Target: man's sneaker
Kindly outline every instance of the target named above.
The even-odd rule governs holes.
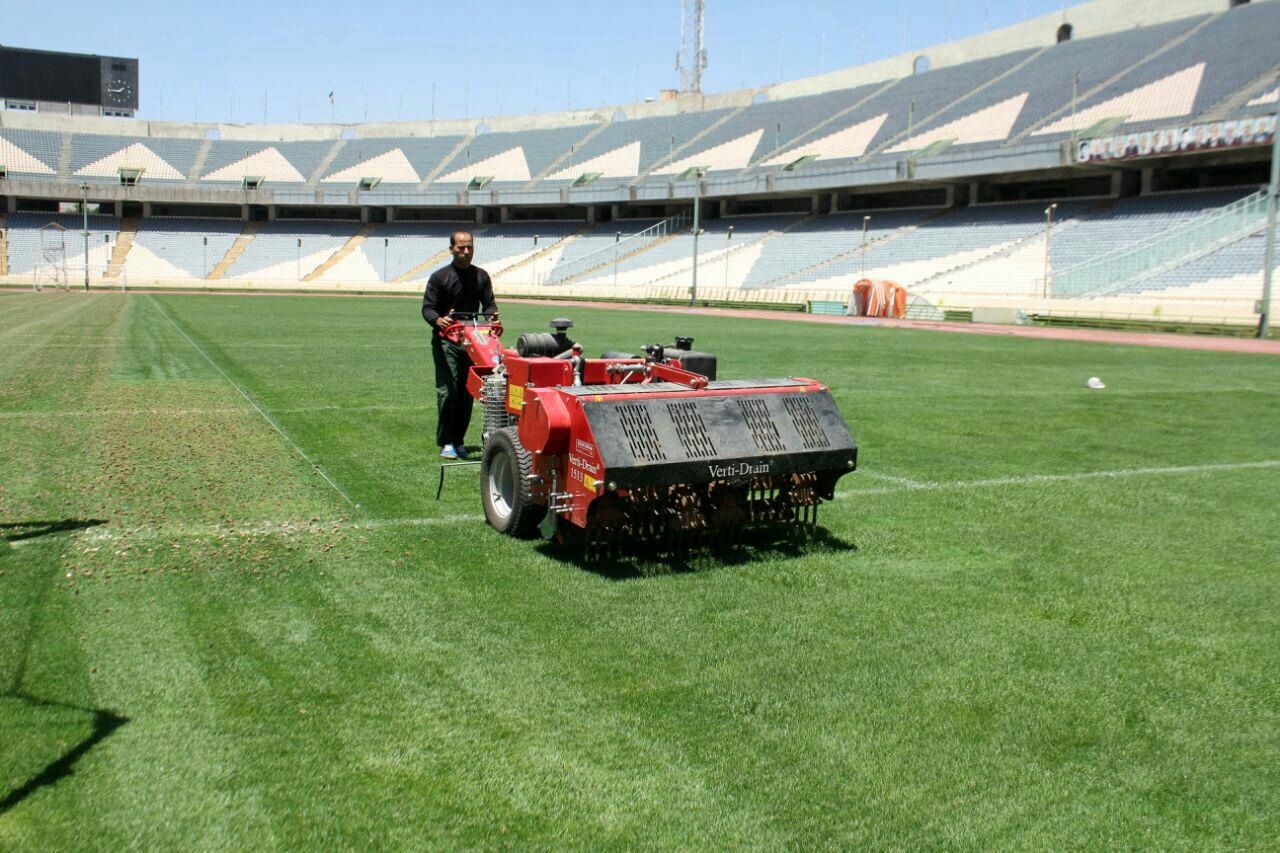
[[[460,445],[456,447],[455,451],[458,459],[463,460],[469,459],[472,455],[465,447]]]
[[[456,460],[460,458],[458,450],[451,444],[448,444],[441,447],[440,458],[448,460]]]

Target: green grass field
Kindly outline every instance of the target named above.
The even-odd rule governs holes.
[[[827,535],[811,546],[679,567],[588,565],[549,545],[501,538],[482,522],[475,469],[458,469],[438,502],[430,358],[416,301],[404,299],[0,293],[0,849],[489,847],[1274,848],[1280,835],[1280,361],[1273,357],[535,305],[504,306],[510,332],[538,331],[563,312],[591,354],[689,334],[720,357],[722,379],[804,374],[829,382],[860,446],[861,466],[819,516]],[[1089,375],[1103,376],[1107,391],[1085,390]]]

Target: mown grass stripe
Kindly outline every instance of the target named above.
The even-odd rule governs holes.
[[[340,531],[347,531],[446,526],[461,523],[475,523],[485,520],[482,514],[456,513],[433,517],[370,519],[355,521],[345,519],[321,520],[267,520],[244,525],[208,524],[198,525],[184,524],[138,527],[119,531],[97,528],[84,531],[79,538],[85,543],[130,541],[134,540],[143,541],[224,536],[250,537],[275,535],[324,534]]]
[[[221,407],[194,407],[172,408],[153,407],[149,408],[0,411],[0,419],[12,419],[60,417],[114,417],[170,415],[175,416],[218,416],[239,413],[240,409]],[[323,406],[275,408],[275,414],[308,414],[325,413],[428,412],[434,408],[424,405]]]
[[[354,507],[359,506],[342,487],[329,476],[327,472],[306,453],[288,434],[257,402],[242,386],[238,383],[194,340],[177,323],[153,296],[149,298],[161,314],[214,368],[263,418],[276,432],[280,434],[307,463],[349,504]]]
[[[253,524],[233,526],[219,524],[205,525],[167,525],[116,532],[104,529],[89,529],[79,534],[81,539],[89,542],[134,539],[144,540],[225,535],[248,536],[370,530],[404,527],[431,527],[484,521],[480,513],[453,513],[441,516],[350,520],[266,520]],[[863,490],[844,490],[834,493],[837,500],[868,495],[884,495],[921,491],[1049,484],[1089,480],[1279,468],[1280,460],[1264,460],[1256,462],[1208,464],[1204,465],[1035,475],[948,482],[919,482],[886,475],[872,475],[867,471],[859,471],[863,476],[875,476],[904,484],[898,488],[875,488]]]

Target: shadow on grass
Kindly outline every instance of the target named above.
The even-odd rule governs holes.
[[[76,531],[106,524],[106,520],[98,519],[64,519],[56,521],[51,520],[43,521],[36,520],[30,521],[6,523],[0,523],[0,537],[10,542],[24,541],[62,532]]]
[[[50,589],[57,575],[58,565],[51,562],[48,575],[33,604],[29,628],[9,687],[0,693],[0,697],[10,698],[36,708],[72,710],[90,715],[93,727],[88,735],[53,759],[21,786],[4,795],[0,802],[0,816],[6,813],[37,791],[54,784],[73,773],[76,763],[98,744],[128,722],[127,718],[107,709],[93,708],[39,698],[21,688],[32,656],[32,649]],[[0,538],[12,544],[55,534],[86,529],[108,523],[100,519],[64,519],[56,521],[35,520],[0,524]],[[39,583],[39,575],[33,575],[31,581]]]
[[[83,739],[52,761],[25,783],[0,800],[0,815],[4,814],[41,789],[55,784],[73,773],[75,764],[100,742],[130,720],[109,710],[89,708],[44,700],[19,691],[3,694],[34,706],[40,707],[70,709],[90,714],[93,719],[93,730]]]
[[[589,557],[582,542],[553,543],[544,541],[537,546],[540,553],[552,559],[611,580],[622,581],[666,575],[695,573],[765,561],[775,561],[824,554],[837,554],[857,552],[856,544],[841,539],[819,528],[802,540],[763,531],[746,532],[734,543],[718,550],[697,550],[686,553],[670,553],[638,543],[630,543],[627,548]]]

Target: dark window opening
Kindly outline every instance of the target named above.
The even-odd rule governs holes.
[[[1068,41],[1072,38],[1073,30],[1072,24],[1064,23],[1057,29],[1056,38],[1056,43],[1062,43]]]

